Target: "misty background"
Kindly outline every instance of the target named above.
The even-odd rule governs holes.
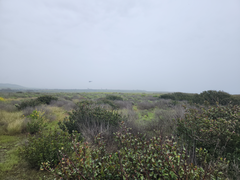
[[[70,0],[40,0],[36,1],[28,0],[0,0],[0,83],[10,83],[32,88],[67,89],[115,89],[182,92],[199,93],[206,90],[221,90],[234,94],[240,94],[240,0],[203,0],[199,1],[185,0]]]

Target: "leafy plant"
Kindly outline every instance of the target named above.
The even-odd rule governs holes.
[[[99,100],[98,98],[97,104],[106,104],[110,105],[113,110],[115,110],[119,108],[119,107],[116,103],[112,103],[114,102],[110,100],[105,98],[100,98]]]
[[[81,133],[81,126],[87,125],[88,127],[95,126],[102,126],[103,123],[105,127],[108,126],[117,126],[119,122],[121,122],[123,119],[120,114],[114,111],[110,112],[105,109],[95,105],[91,102],[87,101],[85,101],[78,104],[78,107],[71,112],[69,112],[69,117],[66,117],[63,121],[58,123],[59,127],[63,130],[67,129],[70,134],[71,134],[73,130],[78,132]]]
[[[49,105],[51,101],[55,100],[55,101],[59,99],[50,95],[43,95],[45,96],[41,96],[36,99],[37,102],[38,100],[41,104],[45,104]]]
[[[113,95],[108,95],[107,94],[106,99],[111,100],[123,100],[123,98],[119,96]]]
[[[222,91],[216,91],[211,90],[207,91],[203,91],[199,96],[201,100],[201,104],[205,103],[203,102],[205,101],[209,102],[210,105],[216,105],[216,101],[217,102],[222,105],[226,105],[230,103],[232,100],[233,99],[230,94],[227,93]]]
[[[38,101],[31,99],[32,100],[27,100],[22,102],[19,104],[15,104],[15,105],[19,111],[20,110],[21,110],[27,107],[34,107],[39,105],[42,104]]]
[[[17,110],[21,110],[27,107],[34,107],[42,104],[46,104],[49,105],[51,101],[55,100],[55,102],[58,98],[48,95],[43,95],[45,96],[41,96],[36,99],[33,99],[21,102],[22,103],[14,105],[19,109]]]
[[[36,110],[34,110],[31,114],[26,117],[29,118],[30,122],[28,122],[26,128],[27,132],[31,133],[29,134],[34,134],[40,131],[45,127],[48,125],[43,121],[45,121],[44,118],[40,112]]]
[[[51,172],[60,179],[137,179],[171,179],[175,180],[180,179],[198,180],[205,179],[223,179],[225,176],[222,169],[227,166],[227,162],[223,159],[207,164],[204,162],[208,154],[206,150],[202,149],[197,149],[198,159],[202,166],[197,166],[190,163],[185,149],[180,147],[174,139],[175,138],[170,138],[165,141],[163,141],[161,137],[154,137],[148,141],[143,134],[139,134],[137,137],[130,133],[128,128],[123,124],[121,131],[117,132],[115,138],[119,145],[119,149],[117,152],[107,153],[104,142],[100,133],[96,138],[97,148],[91,149],[86,141],[83,145],[77,142],[77,138],[74,139],[72,146],[75,151],[75,156],[71,157],[68,156],[61,150],[61,161],[57,167],[53,169],[49,166],[47,161],[42,164],[42,168],[43,168]]]
[[[21,158],[28,162],[28,164],[32,167],[36,168],[40,168],[41,163],[44,162],[48,161],[49,162],[49,166],[52,167],[56,166],[59,162],[60,161],[59,156],[59,150],[62,149],[69,155],[73,152],[71,148],[71,136],[67,132],[59,131],[56,129],[53,130],[49,130],[47,134],[44,134],[41,132],[36,135],[32,136],[30,135],[29,134],[27,143],[20,148],[19,149],[19,154]],[[79,134],[75,134],[76,137]]]
[[[240,105],[240,101],[235,96],[231,95],[230,94],[223,91],[217,91],[209,90],[207,91],[203,91],[202,93],[198,94],[194,94],[177,92],[168,94],[164,94],[160,96],[160,98],[165,99],[170,99],[174,101],[182,101],[184,100],[190,102],[188,103],[204,104],[205,100],[206,101],[211,105],[216,105],[216,101],[217,102],[222,105],[226,105],[230,103],[237,105]]]
[[[208,150],[211,156],[208,160],[216,159],[220,157],[223,157],[230,161],[229,169],[230,175],[232,170],[233,161],[240,163],[240,114],[240,107],[235,105],[222,106],[217,103],[217,106],[213,106],[196,108],[186,109],[186,113],[184,118],[177,119],[177,133],[181,138],[188,146],[192,162],[196,164],[195,147],[200,148],[204,148]]]

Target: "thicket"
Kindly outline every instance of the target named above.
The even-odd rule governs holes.
[[[70,156],[73,152],[72,148],[71,147],[72,142],[71,135],[66,132],[55,129],[56,130],[48,130],[47,134],[40,131],[40,132],[33,136],[29,134],[28,137],[27,143],[22,146],[18,151],[19,152],[19,156],[29,164],[32,168],[37,168],[38,170],[43,162],[48,162],[50,167],[54,167],[60,162],[59,151],[64,149],[64,152]],[[74,135],[77,137],[80,135],[76,134]]]
[[[57,100],[59,99],[50,95],[43,95],[45,96],[41,96],[36,99],[38,101],[42,104],[46,104],[49,105],[51,101],[56,100]]]
[[[59,99],[55,97],[50,95],[43,95],[45,96],[41,96],[35,99],[33,99],[21,102],[22,103],[14,105],[19,109],[17,110],[21,110],[27,107],[34,107],[42,104],[46,104],[49,105],[51,101]]]
[[[105,144],[100,133],[96,138],[97,147],[92,149],[89,146],[87,142],[82,145],[78,143],[77,138],[73,141],[72,148],[76,151],[73,157],[66,155],[64,151],[61,151],[61,161],[55,169],[48,166],[49,162],[42,163],[42,167],[51,172],[59,179],[122,179],[177,179],[201,180],[204,179],[223,179],[225,176],[222,167],[227,166],[227,162],[222,159],[212,162],[209,164],[205,161],[208,155],[207,151],[201,148],[196,151],[196,155],[202,166],[196,166],[189,162],[189,157],[185,149],[178,145],[178,143],[171,137],[164,141],[163,141],[161,137],[154,137],[148,141],[142,133],[135,136],[129,132],[129,129],[123,124],[121,130],[115,134],[115,138],[119,145],[119,149],[117,152],[107,153]]]
[[[228,94],[210,91],[201,92],[202,99],[199,99],[200,95],[196,94],[174,93],[176,98],[172,101],[186,100],[192,103],[194,98],[199,104],[203,104],[208,98],[209,106],[191,106],[185,102],[179,102],[176,106],[169,100],[163,99],[149,102],[146,96],[143,102],[138,96],[134,96],[137,106],[134,106],[127,110],[118,110],[128,115],[128,119],[136,119],[133,121],[125,121],[126,118],[111,109],[106,110],[102,104],[109,104],[103,102],[109,102],[115,104],[125,103],[126,101],[107,99],[103,96],[95,101],[80,101],[63,121],[58,123],[61,130],[58,132],[48,132],[48,134],[36,133],[34,136],[29,134],[29,140],[23,147],[21,157],[27,161],[33,167],[39,167],[42,162],[43,167],[55,174],[56,177],[66,179],[182,179],[232,179],[237,180],[240,175],[240,107],[235,105],[237,101],[229,103],[228,98],[234,97]],[[139,114],[148,116],[144,122],[139,118]],[[119,122],[124,121],[127,127],[123,124],[119,130]],[[51,101],[54,105],[63,103],[59,101]],[[181,104],[186,104],[185,109],[179,108]],[[148,111],[148,105],[152,105],[152,111]],[[221,103],[215,103],[221,96]],[[109,144],[110,140],[113,148],[111,150]],[[45,147],[52,150],[53,155]],[[78,132],[75,137],[73,130]],[[84,143],[79,141],[84,139]]]
[[[110,100],[114,100],[112,101],[117,100],[123,100],[123,98],[119,96],[113,95],[108,95],[107,94],[106,99]]]
[[[119,107],[116,103],[111,100],[105,98],[101,98],[97,100],[96,104],[100,105],[103,104],[107,104],[108,105],[114,110],[118,109]]]
[[[195,95],[198,95],[196,94],[192,94],[186,93],[177,92],[169,94],[164,94],[159,97],[163,99],[168,99],[181,101],[185,100],[189,101],[193,100]]]
[[[209,162],[217,159],[221,157],[226,159],[230,162],[228,170],[228,175],[234,179],[240,176],[240,172],[239,168],[240,164],[240,106],[233,105],[223,106],[218,104],[215,106],[211,106],[207,107],[203,106],[196,108],[185,109],[186,112],[184,118],[177,118],[177,134],[186,145],[191,159],[191,162],[197,165],[199,164],[196,157],[196,148],[203,148],[207,150],[211,155],[208,160]]]
[[[47,126],[47,125],[44,118],[43,113],[40,112],[36,110],[34,110],[31,114],[27,116],[27,117],[29,121],[28,123],[27,121],[26,129],[28,133],[33,134],[37,133],[38,132],[43,130],[43,128]]]
[[[204,104],[205,100],[206,101],[211,105],[216,105],[216,101],[217,102],[222,105],[226,105],[230,103],[237,105],[240,105],[240,99],[239,99],[234,96],[230,95],[230,94],[223,91],[216,91],[211,90],[207,91],[203,91],[202,93],[198,94],[183,93],[179,92],[168,94],[164,94],[160,96],[160,98],[165,99],[170,99],[176,101],[181,101],[185,100],[189,102],[189,103]]]
[[[107,96],[103,98],[100,98],[97,100],[97,104],[106,104],[110,106],[113,110],[116,110],[122,107],[123,104],[118,103],[123,101],[123,98],[119,96],[113,95],[107,95]]]
[[[69,116],[64,119],[63,121],[58,123],[59,126],[61,130],[66,130],[71,134],[73,130],[83,134],[84,129],[88,128],[90,129],[94,128],[97,132],[109,129],[112,126],[118,126],[119,122],[123,121],[124,119],[122,116],[115,111],[109,111],[99,106],[92,102],[88,101],[85,101],[78,103],[76,108],[71,112],[68,112]]]

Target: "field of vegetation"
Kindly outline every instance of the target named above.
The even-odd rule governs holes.
[[[0,179],[6,180],[67,179],[161,179],[173,180],[182,179],[196,180],[209,179],[231,179],[236,180],[240,179],[240,96],[230,94],[220,91],[205,91],[199,94],[176,93],[166,94],[153,93],[83,92],[68,93],[60,92],[20,92],[0,92]]]

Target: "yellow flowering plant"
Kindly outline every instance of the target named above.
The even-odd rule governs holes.
[[[35,110],[28,116],[26,117],[30,119],[30,122],[27,123],[27,130],[30,134],[34,134],[40,131],[45,127],[48,125],[45,122],[45,120],[43,116],[43,115],[44,114],[39,111]]]

